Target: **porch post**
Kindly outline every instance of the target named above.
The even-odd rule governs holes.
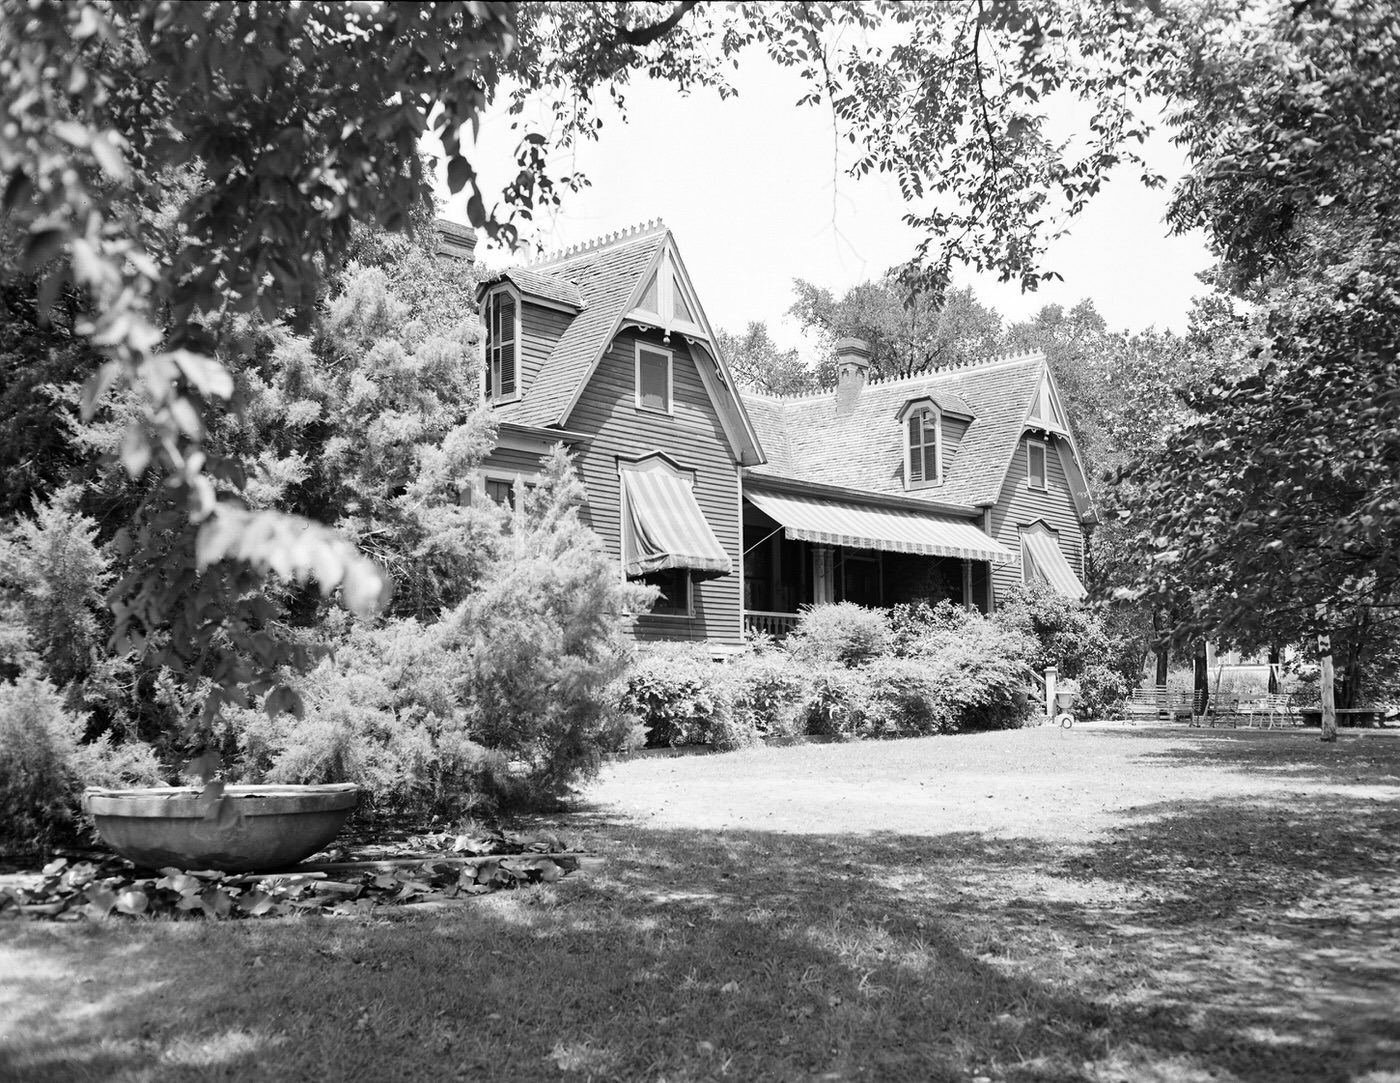
[[[1047,724],[1053,724],[1055,719],[1057,666],[1048,666],[1045,672],[1046,720]]]

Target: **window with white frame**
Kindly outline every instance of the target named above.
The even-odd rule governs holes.
[[[493,402],[510,401],[518,398],[518,366],[520,335],[520,307],[518,299],[508,290],[502,289],[489,295],[486,303],[485,322],[487,334],[485,377],[487,400]]]
[[[636,406],[640,409],[668,413],[672,412],[672,383],[673,355],[671,351],[638,342],[636,348]]]
[[[913,410],[906,419],[906,486],[913,487],[937,484],[941,481],[941,428],[939,411],[930,404]]]
[[[1027,440],[1028,482],[1029,487],[1042,490],[1048,488],[1047,471],[1047,447],[1044,442],[1033,440]]]

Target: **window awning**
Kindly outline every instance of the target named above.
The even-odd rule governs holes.
[[[788,539],[824,544],[990,562],[998,565],[1014,563],[1016,555],[969,520],[899,509],[879,508],[802,496],[750,491],[744,497],[781,524]]]
[[[660,470],[624,470],[621,475],[625,496],[623,539],[625,572],[630,578],[670,569],[690,569],[703,579],[730,574],[732,564],[698,504],[689,485],[684,479]]]
[[[1074,600],[1082,600],[1088,592],[1066,559],[1055,536],[1047,532],[1035,531],[1021,531],[1022,559],[1026,567],[1027,578],[1046,583],[1059,593]]]

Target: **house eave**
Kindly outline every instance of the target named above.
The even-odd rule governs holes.
[[[806,496],[868,506],[934,513],[973,520],[982,517],[982,510],[972,505],[948,503],[813,482],[745,471],[742,477],[741,490],[754,489],[776,493]]]
[[[547,451],[556,444],[561,443],[571,446],[586,444],[589,438],[584,435],[559,428],[531,425],[509,421],[498,424],[496,447],[527,451]]]

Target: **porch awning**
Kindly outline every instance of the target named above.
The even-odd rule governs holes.
[[[623,524],[623,549],[626,575],[633,577],[670,569],[690,569],[706,579],[731,573],[732,564],[705,517],[687,481],[662,471],[627,470],[621,474],[625,497],[625,512]]]
[[[1074,600],[1080,600],[1087,596],[1087,590],[1067,561],[1054,536],[1049,533],[1023,531],[1021,537],[1022,559],[1026,566],[1028,577],[1046,583],[1059,593]]]
[[[1015,555],[971,521],[901,509],[879,508],[802,496],[750,491],[744,497],[781,524],[788,539],[824,544],[990,562],[997,565],[1014,563]]]

